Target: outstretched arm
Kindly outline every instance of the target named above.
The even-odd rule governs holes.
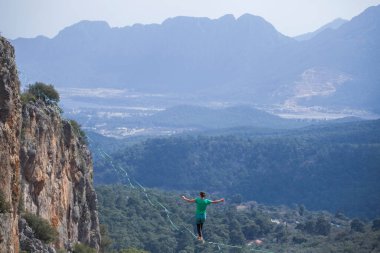
[[[189,199],[184,196],[182,196],[182,199],[188,202],[193,203],[195,202],[195,199]]]
[[[215,204],[219,203],[224,202],[224,198],[218,200],[214,200],[210,202],[214,204]]]

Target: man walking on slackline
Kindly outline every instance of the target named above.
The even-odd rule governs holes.
[[[214,204],[222,202],[224,202],[224,198],[217,200],[211,201],[213,200],[206,199],[206,195],[205,192],[200,192],[200,197],[198,197],[194,199],[189,199],[182,195],[182,199],[188,202],[192,203],[196,203],[196,214],[195,218],[197,227],[198,237],[197,239],[203,241],[203,237],[202,233],[203,225],[206,219],[206,209],[208,205],[212,203]]]

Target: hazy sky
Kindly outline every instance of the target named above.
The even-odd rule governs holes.
[[[82,20],[105,20],[112,26],[122,27],[136,23],[160,23],[167,18],[177,16],[206,16],[212,18],[217,18],[226,14],[233,14],[237,17],[245,13],[249,13],[260,16],[271,23],[283,34],[291,36],[313,31],[336,18],[350,19],[363,11],[367,7],[380,4],[380,0],[0,0],[0,31],[3,36],[12,39],[19,37],[34,37],[38,35],[53,37],[63,28]]]

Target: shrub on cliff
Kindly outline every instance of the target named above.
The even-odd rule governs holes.
[[[40,99],[47,103],[55,103],[59,102],[60,98],[59,94],[56,90],[53,85],[49,84],[50,85],[40,82],[36,82],[36,83],[29,85],[26,91],[21,95],[21,99],[23,103],[25,103],[39,99]]]
[[[73,120],[69,120],[69,124],[72,126],[73,130],[77,135],[79,139],[80,142],[84,144],[87,144],[88,142],[86,134],[81,128],[81,126],[77,121]]]
[[[3,192],[0,189],[0,213],[6,213],[10,212],[10,205],[6,200]]]
[[[58,233],[55,228],[50,225],[48,221],[34,214],[28,213],[23,214],[23,218],[27,221],[28,225],[32,228],[35,234],[36,238],[37,238],[46,243],[49,243],[55,241],[58,235]]]
[[[34,102],[36,101],[36,97],[32,94],[26,91],[27,92],[23,92],[21,95],[21,101],[24,105],[25,104],[29,102]]]
[[[96,250],[95,249],[88,246],[84,244],[78,243],[76,244],[75,244],[73,253],[96,253]]]

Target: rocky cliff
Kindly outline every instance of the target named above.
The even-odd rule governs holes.
[[[14,59],[14,50],[6,40],[0,37],[0,196],[0,248],[0,252],[18,252],[19,248],[18,233],[18,206],[20,191],[19,176],[20,178],[20,162],[19,158],[20,142],[19,143],[21,120],[21,107],[19,95],[20,83],[18,79],[16,66]]]
[[[22,189],[21,200],[26,212],[30,212],[48,220],[57,230],[59,234],[56,246],[60,248],[67,247],[78,241],[85,243],[95,248],[99,248],[99,225],[97,213],[97,203],[96,194],[92,184],[93,172],[91,154],[81,139],[77,129],[67,121],[62,119],[56,105],[46,105],[40,100],[36,102],[25,104],[22,109],[22,122],[20,158],[21,166],[21,179]]]
[[[1,162],[1,177],[0,186],[3,190],[5,198],[11,205],[9,212],[5,214],[0,214],[1,220],[0,232],[3,236],[0,246],[0,252],[18,252],[19,241],[17,223],[20,218],[18,213],[32,213],[48,221],[57,231],[59,235],[52,245],[57,249],[69,249],[79,241],[99,250],[100,237],[96,194],[92,184],[93,172],[91,156],[76,125],[62,118],[59,107],[54,103],[48,103],[42,100],[24,102],[21,109],[19,94],[19,83],[14,62],[14,51],[10,44],[2,38],[0,48],[1,53],[0,102],[1,107],[0,124],[0,139],[2,144],[0,148]],[[21,249],[31,252],[40,250],[33,243],[24,233],[20,233],[20,241]],[[24,231],[26,227],[25,220],[20,221],[20,230]]]

